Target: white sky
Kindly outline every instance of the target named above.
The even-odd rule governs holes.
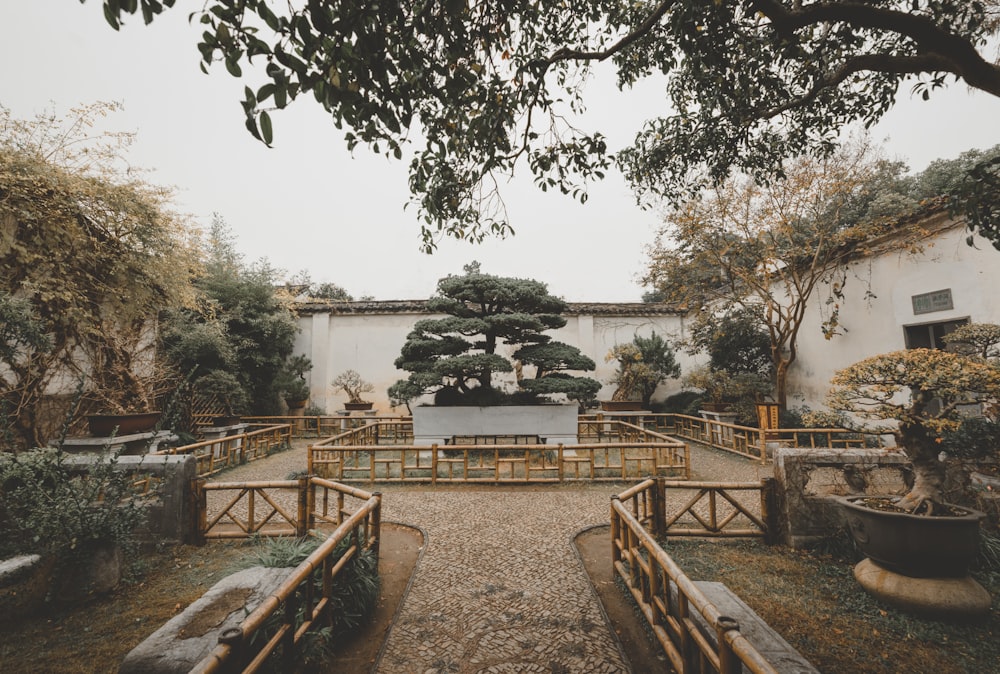
[[[566,196],[538,191],[531,184],[527,168],[503,191],[516,236],[479,245],[443,240],[432,257],[419,252],[419,227],[414,206],[404,210],[408,197],[406,163],[392,162],[361,149],[351,157],[331,120],[311,98],[303,97],[288,110],[273,114],[276,147],[269,150],[245,132],[240,102],[244,82],[230,77],[220,65],[208,77],[199,71],[196,44],[199,26],[188,26],[186,15],[201,3],[181,3],[146,27],[137,16],[117,34],[104,21],[99,0],[0,0],[0,102],[22,118],[54,106],[60,113],[77,104],[101,100],[123,101],[126,109],[113,118],[109,127],[139,132],[129,160],[152,171],[151,181],[177,187],[177,208],[205,226],[215,211],[222,215],[238,238],[238,248],[250,260],[264,257],[290,273],[307,268],[314,281],[333,281],[356,296],[371,295],[378,299],[424,299],[432,294],[437,280],[477,258],[487,273],[535,278],[568,301],[637,301],[643,291],[636,281],[657,224],[656,212],[639,210],[622,178],[616,174],[591,188],[590,200],[583,206]],[[888,152],[918,170],[934,159],[1000,143],[1000,100],[956,85],[927,103],[901,95],[901,102],[875,131],[875,139],[886,139]],[[662,105],[654,90],[618,94],[611,83],[596,81],[587,99],[591,108],[586,120],[601,130],[616,148],[626,143],[640,123]]]

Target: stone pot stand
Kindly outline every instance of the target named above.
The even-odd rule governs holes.
[[[978,549],[979,521],[986,515],[970,509],[953,507],[965,514],[955,516],[933,517],[883,511],[867,507],[859,502],[872,496],[849,496],[837,498],[845,510],[847,523],[857,545],[867,558],[854,567],[854,576],[865,590],[887,604],[928,617],[946,619],[968,619],[980,617],[988,613],[991,605],[990,594],[967,573]]]

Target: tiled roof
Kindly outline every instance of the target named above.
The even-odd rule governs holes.
[[[387,314],[432,313],[426,308],[427,300],[401,300],[355,301],[350,302],[309,300],[296,302],[295,307],[299,314],[308,315],[320,313],[329,313],[337,315],[352,314]],[[603,315],[626,316],[679,315],[686,312],[671,304],[634,302],[618,303],[571,303],[563,314],[572,315]]]

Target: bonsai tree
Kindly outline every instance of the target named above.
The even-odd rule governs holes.
[[[285,367],[279,374],[277,384],[285,400],[295,402],[308,400],[310,394],[310,390],[304,376],[312,367],[312,363],[307,357],[300,355],[289,357],[286,362]]]
[[[343,391],[349,398],[348,402],[352,404],[363,404],[367,402],[360,396],[364,393],[372,392],[375,388],[371,383],[364,381],[359,373],[353,369],[349,369],[338,375],[332,382],[334,389]]]
[[[618,387],[612,396],[613,401],[630,400],[641,400],[647,408],[657,386],[668,378],[677,378],[680,374],[680,368],[675,359],[673,351],[664,339],[654,332],[647,338],[636,335],[631,343],[615,345],[606,356],[606,361],[617,360],[620,366],[611,382]]]
[[[959,327],[943,337],[949,349],[968,355],[978,356],[984,360],[990,360],[994,361],[1000,360],[1000,325],[981,323],[971,323]]]
[[[222,405],[225,416],[240,415],[244,414],[250,409],[250,402],[245,389],[238,378],[232,373],[221,369],[211,371],[202,376],[195,379],[193,383],[194,392],[198,395],[208,399],[213,399]]]
[[[503,401],[503,392],[495,388],[494,374],[516,372],[511,357],[519,363],[515,377],[521,398],[563,394],[574,400],[593,399],[601,384],[595,380],[566,374],[568,370],[593,370],[596,364],[573,346],[551,340],[545,331],[562,327],[567,323],[559,314],[566,309],[566,302],[548,293],[546,284],[534,280],[493,276],[481,273],[478,262],[464,267],[465,274],[439,279],[436,295],[428,300],[428,309],[449,315],[445,318],[419,320],[408,336],[395,363],[396,367],[409,372],[407,394],[410,400],[415,392],[437,394],[437,401],[455,404],[491,404]],[[534,377],[525,377],[525,366],[534,367]],[[512,351],[510,358],[500,354],[503,346]]]
[[[757,426],[756,403],[771,391],[772,383],[767,375],[755,372],[732,372],[726,369],[716,369],[708,365],[703,365],[689,371],[682,380],[682,385],[686,388],[701,389],[703,396],[717,410],[724,409],[734,414],[736,422],[744,425]]]
[[[945,465],[940,458],[943,435],[958,429],[969,405],[994,404],[1000,399],[1000,369],[979,358],[939,350],[911,349],[870,357],[838,372],[832,380],[834,387],[827,398],[830,409],[856,415],[864,419],[895,422],[894,434],[898,444],[912,462],[915,479],[912,489],[898,501],[897,505],[908,512],[932,514],[943,502],[941,494],[945,476]]]

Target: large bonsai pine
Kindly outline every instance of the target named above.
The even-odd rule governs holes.
[[[831,408],[869,419],[897,421],[894,436],[912,462],[915,477],[913,488],[896,504],[909,511],[933,513],[935,504],[940,504],[946,466],[940,461],[942,434],[958,429],[968,405],[996,404],[1000,397],[1000,369],[982,358],[929,349],[912,349],[870,357],[838,372],[833,379],[834,387],[827,401]]]
[[[555,341],[542,332],[563,327],[567,321],[559,315],[567,306],[563,300],[549,294],[545,284],[534,280],[500,277],[481,273],[477,262],[464,267],[465,275],[445,277],[438,282],[438,293],[427,302],[431,310],[447,314],[447,318],[419,320],[408,336],[395,363],[398,368],[410,372],[409,378],[396,384],[393,388],[406,387],[409,392],[433,393],[441,390],[440,401],[488,404],[498,402],[503,396],[495,387],[494,374],[515,372],[511,357],[518,363],[516,378],[522,397],[561,394],[576,400],[592,399],[601,385],[596,380],[568,375],[565,370],[593,371],[595,363],[575,347]],[[534,378],[524,378],[524,365],[534,367]],[[511,353],[509,358],[497,352],[504,344]]]

